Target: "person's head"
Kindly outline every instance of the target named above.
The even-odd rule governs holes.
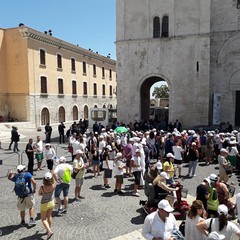
[[[218,206],[218,211],[219,227],[219,231],[221,231],[226,225],[227,227],[228,219],[227,217],[228,213],[228,209],[226,205],[222,204]]]
[[[24,172],[26,168],[25,166],[20,164],[20,165],[17,166],[17,169],[18,173]]]
[[[204,208],[202,201],[198,200],[197,200],[193,201],[193,202],[190,208],[188,215],[191,219],[196,217],[198,214],[198,216],[202,216]]]
[[[221,148],[220,151],[220,155],[226,157],[228,155],[228,151],[224,148]]]
[[[46,149],[49,150],[51,146],[50,143],[47,143],[45,146]]]
[[[162,200],[158,203],[158,211],[159,217],[163,220],[165,220],[168,216],[169,218],[169,214],[175,210],[172,208],[167,200],[164,199]]]
[[[170,164],[170,161],[173,162],[175,158],[175,157],[172,153],[168,153],[166,156],[166,162],[167,160]]]
[[[140,149],[138,147],[135,151],[135,155],[138,157],[140,157],[141,153],[140,154]]]
[[[54,182],[54,180],[52,174],[49,172],[48,172],[44,175],[43,182],[44,186],[48,186],[53,184]]]
[[[192,149],[196,149],[196,143],[194,142],[192,142],[191,147]]]
[[[62,164],[60,163],[65,163],[66,162],[66,158],[63,156],[62,155],[59,159],[59,163]]]
[[[210,180],[210,185],[211,187],[215,187],[216,185],[217,180],[218,182],[218,176],[215,174],[210,174],[209,178]]]

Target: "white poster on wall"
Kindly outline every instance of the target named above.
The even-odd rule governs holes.
[[[213,125],[219,125],[220,123],[220,106],[221,94],[219,93],[214,93],[213,100]]]

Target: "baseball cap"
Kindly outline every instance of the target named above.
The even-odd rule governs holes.
[[[76,149],[76,154],[83,154],[84,152],[82,150],[78,149],[77,151]]]
[[[162,200],[158,203],[158,208],[161,209],[162,209],[167,212],[173,212],[174,210],[170,205],[168,201],[164,199]]]
[[[166,157],[171,158],[175,158],[175,157],[172,153],[168,153],[166,156]]]
[[[23,165],[18,165],[17,168],[18,171],[20,172],[24,170],[25,168],[25,166]]]
[[[217,181],[218,180],[218,176],[215,174],[210,174],[209,179],[212,181]]]
[[[47,172],[44,176],[45,179],[47,180],[52,179],[52,174],[49,172]]]
[[[222,153],[228,153],[228,152],[225,148],[221,148],[220,151]]]
[[[62,163],[66,162],[66,158],[63,156],[62,156],[59,158],[59,162]]]
[[[169,177],[167,173],[166,172],[162,172],[161,171],[160,176],[166,178],[164,179],[169,179]]]
[[[228,213],[228,209],[226,205],[222,204],[218,206],[218,214],[222,214],[223,213],[225,215],[229,214]]]

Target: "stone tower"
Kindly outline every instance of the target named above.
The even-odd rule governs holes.
[[[120,121],[128,122],[142,119],[147,120],[149,116],[150,87],[157,81],[166,81],[170,89],[169,104],[169,122],[179,118],[185,128],[197,125],[217,124],[221,121],[229,121],[235,125],[240,124],[240,115],[238,118],[238,96],[240,101],[240,83],[238,69],[240,55],[239,32],[240,12],[237,8],[237,0],[228,1],[220,0],[143,0],[117,0],[117,75],[118,87],[117,92],[118,106],[118,116]]]

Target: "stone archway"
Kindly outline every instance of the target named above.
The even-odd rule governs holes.
[[[47,108],[43,108],[41,112],[41,125],[47,125],[45,124],[50,123],[50,117],[49,110]]]
[[[153,85],[154,84],[162,81],[167,83],[163,78],[154,76],[146,79],[145,79],[140,88],[140,102],[141,120],[147,121],[150,117],[150,90]],[[164,109],[164,107],[161,114],[161,120],[168,122],[168,109]]]

